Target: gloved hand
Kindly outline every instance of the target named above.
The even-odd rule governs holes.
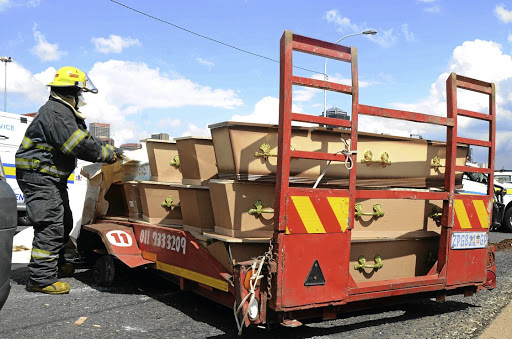
[[[113,158],[118,158],[122,159],[124,158],[123,151],[122,149],[114,147],[114,149],[115,157]]]
[[[108,160],[107,161],[108,164],[112,164],[116,162],[118,159],[118,158],[115,152],[113,152],[113,154],[112,158],[111,158]]]

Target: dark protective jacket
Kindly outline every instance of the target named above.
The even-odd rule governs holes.
[[[114,162],[114,147],[92,136],[87,129],[85,122],[75,115],[71,106],[51,96],[46,104],[42,106],[34,119],[27,129],[23,140],[16,154],[15,164],[17,170],[34,171],[48,174],[65,182],[77,165],[77,159],[93,162]]]

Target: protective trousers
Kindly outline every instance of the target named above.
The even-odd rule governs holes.
[[[73,224],[67,189],[67,182],[43,173],[32,172],[17,170],[17,177],[18,184],[23,193],[27,211],[27,215],[34,229],[34,236],[30,262],[28,266],[29,274],[29,286],[47,286],[57,281],[58,265],[65,262],[64,253],[66,244]]]

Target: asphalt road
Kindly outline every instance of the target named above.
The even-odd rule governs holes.
[[[12,264],[12,289],[9,299],[0,313],[0,338],[226,338],[236,337],[236,327],[232,310],[188,292],[182,292],[173,284],[143,269],[127,271],[115,287],[105,288],[94,285],[90,267],[82,265],[78,268],[74,278],[63,279],[73,287],[68,295],[48,295],[26,292],[25,287],[28,277],[26,264]],[[432,300],[419,300],[407,304],[388,307],[377,307],[373,310],[347,314],[341,319],[323,322],[317,321],[306,322],[302,327],[292,329],[279,327],[272,330],[254,328],[244,329],[244,337],[295,338],[375,338],[477,338],[499,313],[512,299],[512,250],[508,249],[497,253],[497,271],[498,287],[492,291],[481,291],[475,296],[466,298],[462,296],[448,297],[445,303],[437,303]],[[489,240],[494,243],[511,238],[512,234],[492,232]],[[81,317],[88,317],[80,327],[73,324]]]

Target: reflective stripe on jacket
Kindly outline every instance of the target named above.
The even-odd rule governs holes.
[[[87,129],[85,122],[74,114],[70,106],[56,98],[50,97],[46,104],[42,106],[34,119],[27,129],[23,140],[17,152],[15,161],[17,169],[42,172],[66,180],[76,167],[77,159],[93,162],[111,162],[114,157],[114,147],[92,136]]]

